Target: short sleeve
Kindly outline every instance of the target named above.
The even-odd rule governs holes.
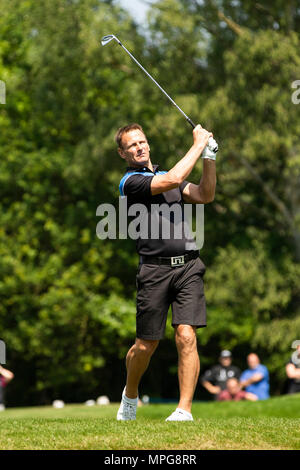
[[[183,193],[183,191],[189,182],[185,180],[185,181],[182,182],[179,187],[181,193]]]
[[[131,195],[137,197],[146,198],[151,196],[151,182],[154,175],[148,176],[141,174],[135,174],[133,175],[128,175],[127,179],[124,181],[123,188],[123,192],[125,196]]]
[[[205,381],[211,382],[213,379],[213,374],[211,369],[208,369],[202,376],[201,380],[202,382]]]
[[[261,366],[259,372],[261,372],[262,373],[264,378],[268,379],[269,375],[269,373],[267,367],[266,367],[262,365]]]

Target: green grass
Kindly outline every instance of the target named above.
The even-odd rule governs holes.
[[[194,422],[177,423],[163,421],[174,409],[174,405],[170,404],[141,406],[138,410],[137,420],[129,422],[116,422],[117,405],[87,407],[82,405],[68,405],[61,409],[54,409],[50,407],[18,408],[8,409],[0,413],[0,449],[72,449],[129,450],[133,449],[158,450],[236,449],[249,450],[266,449],[264,450],[278,449],[291,450],[300,449],[300,394],[273,398],[263,402],[211,402],[207,403],[197,402],[193,405]]]

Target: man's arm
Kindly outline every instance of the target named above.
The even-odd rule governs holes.
[[[258,399],[258,398],[255,394],[248,392],[246,392],[245,399],[249,401],[257,401]]]
[[[291,363],[286,365],[286,373],[288,378],[291,379],[299,379],[300,377],[300,369],[299,369],[294,366],[295,365]]]
[[[261,381],[263,378],[264,377],[263,374],[259,373],[255,373],[248,379],[240,382],[241,389],[242,388],[244,388],[254,383]]]
[[[201,383],[206,390],[210,393],[213,394],[217,394],[221,392],[221,388],[219,386],[215,385],[214,384],[216,377],[216,369],[217,368],[213,367],[212,368],[207,370],[201,378]]]
[[[218,386],[216,386],[209,382],[204,380],[202,383],[203,387],[210,393],[213,394],[217,394],[221,392],[221,388]]]
[[[156,175],[152,178],[151,185],[151,191],[152,195],[156,195],[174,188],[179,187],[182,182],[188,177],[201,155],[208,142],[208,141],[212,134],[204,129],[198,124],[193,131],[193,136],[194,142],[192,146],[183,158],[171,169],[163,175]],[[212,162],[205,159],[204,162],[204,167],[207,169]],[[206,189],[207,182],[202,183],[202,189],[201,191],[203,197],[204,195],[203,190]]]
[[[4,369],[0,364],[0,375],[2,375],[5,379],[6,383],[7,383],[13,379],[14,378],[14,374],[10,371],[6,369]]]
[[[207,159],[203,159],[203,170],[201,179],[199,185],[188,183],[185,187],[183,191],[183,198],[185,202],[192,203],[208,203],[214,201],[216,182],[216,164],[214,160]]]

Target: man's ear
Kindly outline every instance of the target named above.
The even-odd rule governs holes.
[[[123,149],[119,147],[118,150],[118,152],[121,158],[125,159],[125,157]]]

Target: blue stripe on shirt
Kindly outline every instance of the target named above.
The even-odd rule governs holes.
[[[161,174],[165,174],[168,172],[166,171],[159,171],[155,173],[155,174],[151,172],[127,172],[122,178],[119,185],[119,189],[121,196],[124,196],[124,186],[127,180],[130,176],[140,174],[138,175],[147,176],[153,176]]]

